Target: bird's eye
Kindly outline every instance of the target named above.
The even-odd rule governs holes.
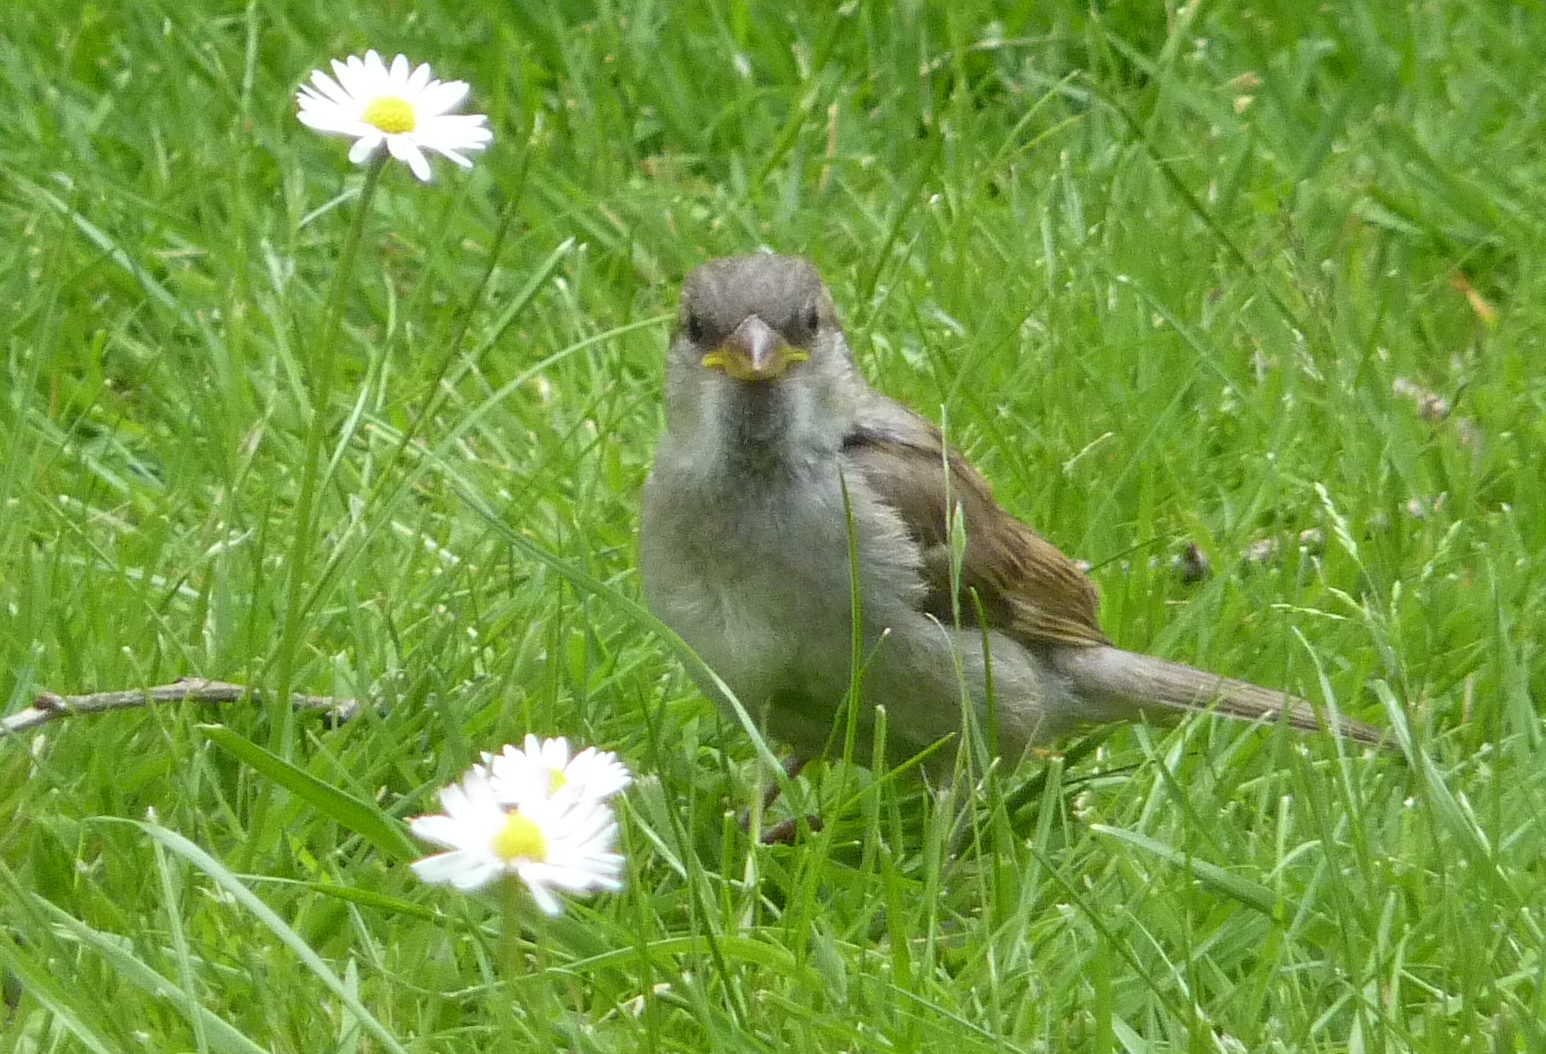
[[[685,329],[689,339],[696,343],[702,341],[704,334],[704,327],[701,319],[695,314],[688,313],[685,322]]]
[[[807,329],[813,333],[819,328],[820,321],[818,307],[813,303],[807,310],[805,318],[805,324]]]

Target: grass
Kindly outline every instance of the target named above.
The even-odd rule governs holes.
[[[14,711],[38,694],[146,686],[193,674],[381,704],[342,728],[275,704],[73,717],[0,745],[3,1050],[645,1050],[1516,1051],[1546,1049],[1543,943],[1546,443],[1543,97],[1536,74],[1546,29],[1523,5],[1021,4],[524,3],[424,4],[17,5],[0,48],[6,238],[0,245],[0,693]],[[811,255],[832,285],[862,364],[884,390],[945,421],[1009,506],[1093,568],[1116,641],[1306,693],[1404,733],[1414,762],[1349,753],[1335,742],[1197,718],[1171,730],[1139,728],[928,794],[913,780],[833,766],[810,787],[833,822],[795,848],[752,845],[733,820],[759,778],[749,737],[716,717],[631,605],[637,496],[654,436],[665,324],[680,276],[705,257],[764,246]],[[423,812],[476,755],[531,730],[617,749],[642,777],[623,805],[629,885],[536,933],[501,935],[498,904],[416,884],[395,819]],[[432,187],[387,170],[368,215],[327,382],[319,332],[362,174],[293,119],[292,90],[309,69],[367,47],[406,52],[470,83],[497,141],[470,175],[441,164]],[[1188,584],[1170,561],[1193,541],[1212,573]]]

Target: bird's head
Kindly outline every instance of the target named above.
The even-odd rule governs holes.
[[[714,259],[693,270],[684,283],[669,355],[669,410],[675,424],[694,428],[717,423],[744,433],[745,442],[766,442],[780,435],[818,439],[843,427],[856,382],[860,384],[830,296],[813,264],[801,258],[763,253]]]

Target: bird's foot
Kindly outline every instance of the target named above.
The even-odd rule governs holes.
[[[769,845],[792,845],[796,841],[800,818],[789,818],[774,825],[762,834],[761,843]],[[791,781],[797,778],[808,763],[808,758],[792,756],[785,759],[782,766],[786,779]],[[782,782],[776,781],[765,791],[762,803],[762,813],[766,813],[779,798],[782,790]],[[823,825],[820,817],[812,815],[804,818],[812,832],[820,831]],[[751,816],[749,809],[740,815],[740,827],[745,832],[750,832]]]
[[[798,840],[801,818],[790,818],[776,824],[765,832],[760,841],[765,845],[793,845]],[[812,833],[820,832],[824,826],[820,816],[809,815],[803,818]]]

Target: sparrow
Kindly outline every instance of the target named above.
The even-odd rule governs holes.
[[[885,707],[887,743],[913,756],[963,729],[962,707],[970,707],[1000,754],[1012,760],[1081,726],[1198,710],[1308,730],[1329,728],[1359,743],[1380,743],[1380,730],[1344,717],[1326,719],[1293,695],[1117,648],[1099,626],[1097,588],[1068,557],[998,505],[986,480],[929,421],[870,387],[855,365],[832,298],[814,265],[802,258],[763,253],[710,260],[685,279],[665,367],[663,432],[642,497],[639,568],[648,609],[681,637],[719,678],[698,677],[704,692],[728,709],[721,681],[771,737],[788,744],[798,762],[822,754],[857,682],[862,735],[873,729],[874,707]]]

